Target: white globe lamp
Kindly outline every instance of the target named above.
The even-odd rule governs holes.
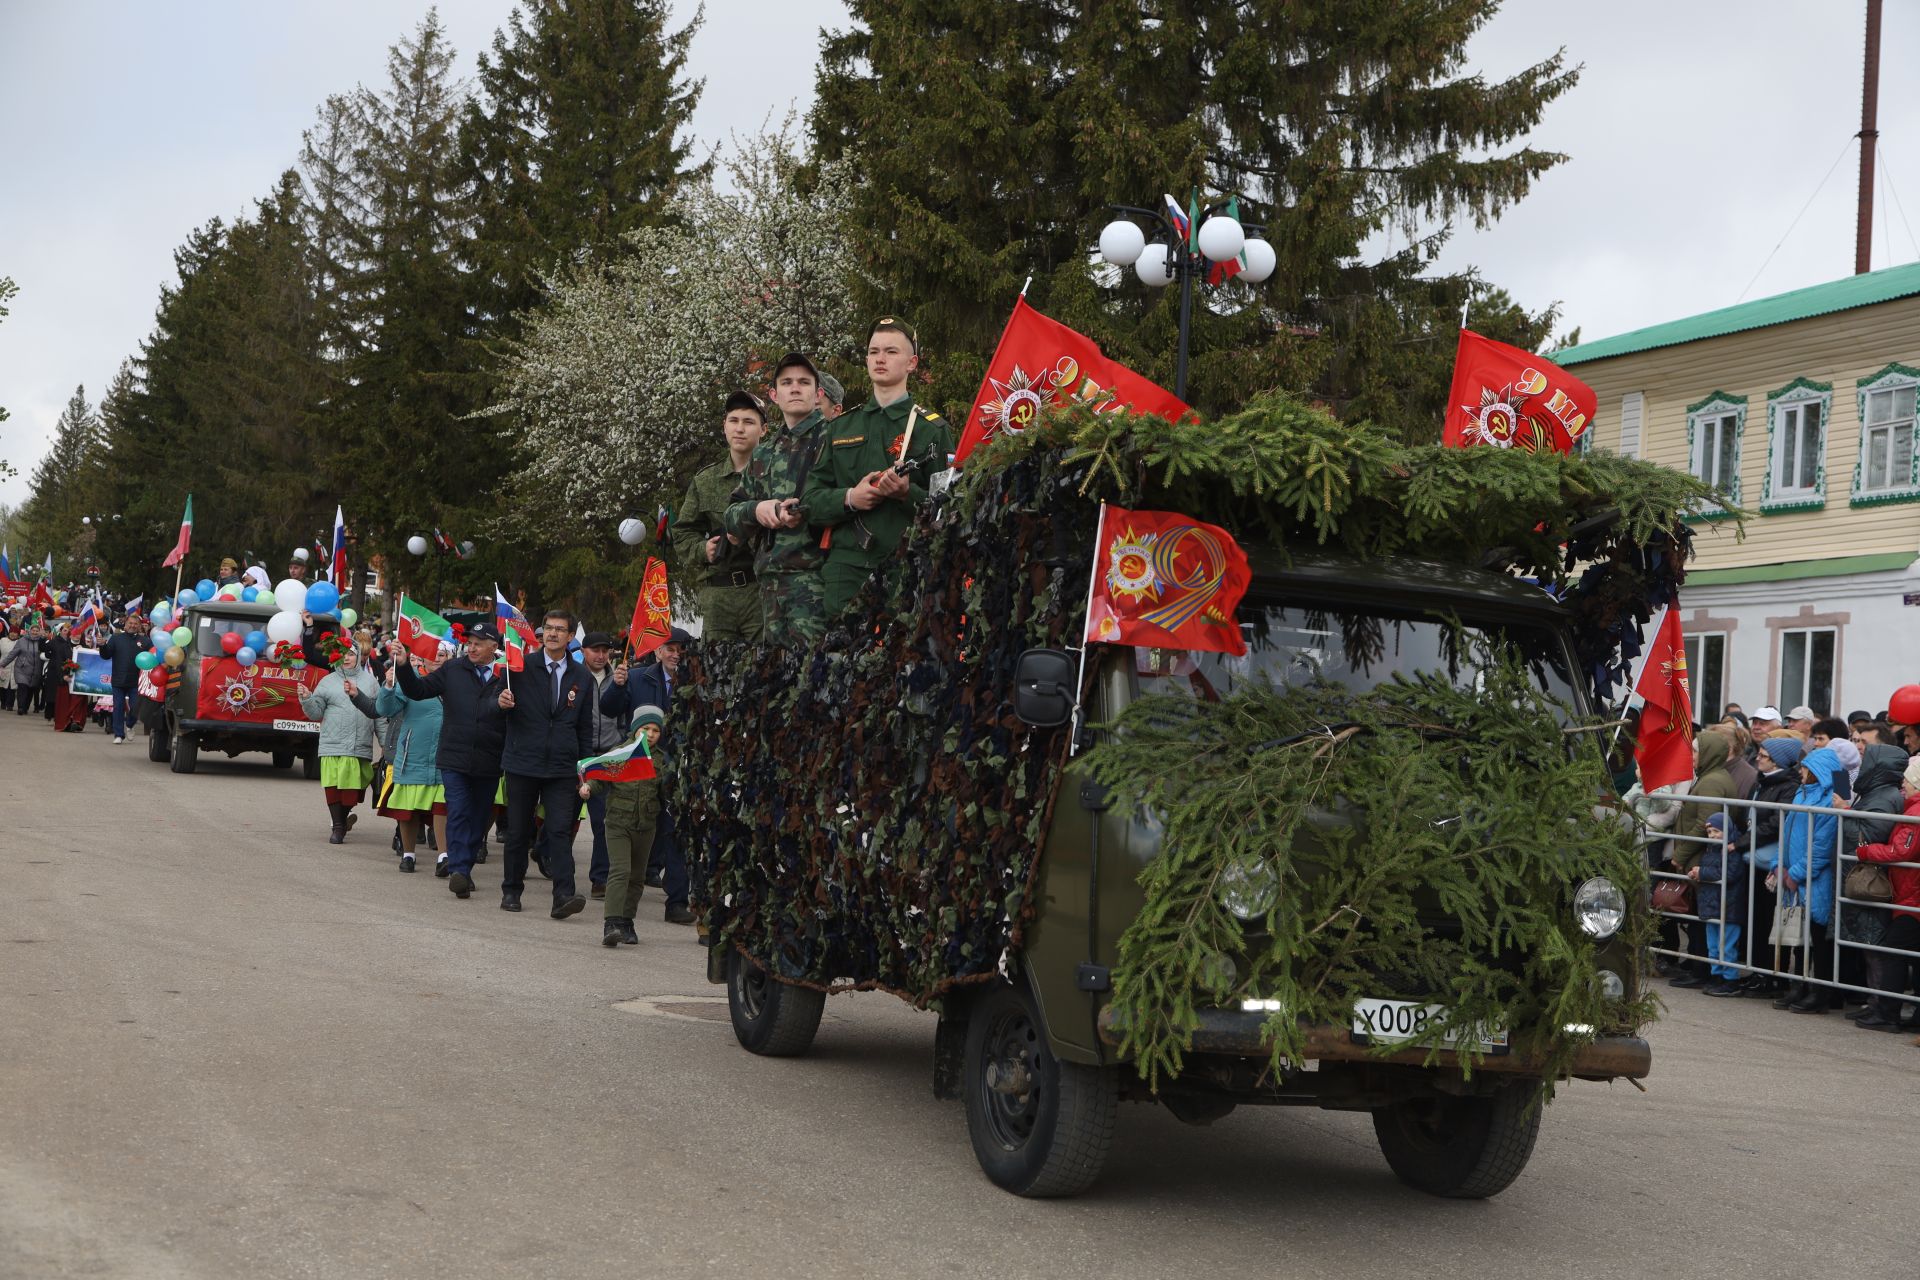
[[[1238,257],[1245,243],[1244,229],[1236,219],[1223,215],[1215,215],[1205,220],[1199,230],[1197,240],[1198,248],[1203,255],[1214,262],[1224,262]]]
[[[406,545],[409,552],[416,556],[424,556],[428,550],[428,543],[424,536],[414,535],[409,538]]]
[[[1173,275],[1166,244],[1155,243],[1145,246],[1133,265],[1137,276],[1144,284],[1155,287],[1162,287],[1171,283]]]
[[[626,545],[636,546],[643,542],[647,531],[645,523],[637,518],[629,517],[621,521],[618,528],[619,539]]]
[[[1123,267],[1134,265],[1141,256],[1146,244],[1144,231],[1132,221],[1122,219],[1110,223],[1102,230],[1099,240],[1099,249],[1103,260],[1112,265]]]
[[[1243,248],[1246,264],[1238,275],[1241,279],[1254,284],[1263,282],[1271,276],[1277,265],[1277,257],[1272,245],[1263,239],[1248,239]]]

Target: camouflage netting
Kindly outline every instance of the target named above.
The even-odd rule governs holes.
[[[1681,515],[1708,495],[1693,477],[1627,458],[1401,446],[1367,423],[1345,423],[1281,395],[1211,424],[1076,413],[977,451],[956,489],[931,507],[843,620],[808,653],[713,644],[690,656],[675,733],[673,787],[694,873],[695,898],[721,946],[739,948],[788,982],[885,989],[923,1004],[958,984],[992,979],[1017,951],[1039,853],[1067,750],[1065,730],[1029,730],[1011,712],[1011,674],[1021,650],[1078,645],[1097,502],[1173,510],[1225,526],[1246,544],[1336,547],[1363,556],[1403,554],[1508,569],[1564,596],[1575,619],[1578,655],[1597,694],[1611,696],[1650,613],[1680,582],[1687,548]],[[1147,796],[1158,781],[1142,777],[1109,776],[1123,794]],[[1183,888],[1218,870],[1184,864]],[[1177,1043],[1153,1038],[1165,1066],[1176,1060]]]

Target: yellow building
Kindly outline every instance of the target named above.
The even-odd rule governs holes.
[[[1694,523],[1696,556],[1680,599],[1698,716],[1717,719],[1724,704],[1809,706],[1825,714],[1884,708],[1894,687],[1920,680],[1920,457],[1916,442],[1916,395],[1920,390],[1920,265],[1910,263],[1578,345],[1552,357],[1594,387],[1600,402],[1590,444],[1691,470],[1749,513],[1742,540],[1720,510],[1706,511]]]

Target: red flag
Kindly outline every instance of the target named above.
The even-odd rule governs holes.
[[[1234,612],[1251,579],[1247,558],[1231,535],[1221,528],[1171,512],[1135,511],[1102,505],[1085,633],[1085,641],[1244,654],[1246,650]]]
[[[1598,398],[1590,387],[1544,358],[1461,329],[1442,440],[1449,448],[1485,444],[1503,448],[1515,447],[1531,452],[1545,448],[1569,453],[1595,420]]]
[[[1128,408],[1177,420],[1190,411],[1187,405],[1153,382],[1103,355],[1095,342],[1029,307],[1023,298],[1017,299],[957,445],[954,465],[961,465],[974,448],[1001,431],[1020,432],[1034,423],[1048,406],[1077,400],[1104,412]]]
[[[172,567],[180,563],[189,552],[193,522],[191,498],[190,493],[187,498],[182,522],[177,537],[176,546],[163,561],[163,567]]]
[[[643,656],[667,641],[671,633],[670,598],[665,561],[649,556],[646,565],[642,585],[628,631],[628,647],[634,656]]]
[[[57,616],[57,603],[47,586],[44,578],[35,582],[27,597],[26,603],[29,608],[42,609],[52,612]]]
[[[1694,773],[1692,716],[1689,680],[1682,628],[1676,601],[1668,610],[1646,656],[1635,691],[1644,702],[1634,753],[1644,791],[1651,792],[1663,785],[1692,780]]]

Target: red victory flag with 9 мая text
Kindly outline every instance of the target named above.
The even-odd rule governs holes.
[[[1443,444],[1452,447],[1483,445],[1535,452],[1545,449],[1569,453],[1594,421],[1598,398],[1589,386],[1544,358],[1461,329],[1443,432]]]
[[[1693,780],[1694,774],[1693,733],[1690,688],[1683,633],[1676,601],[1667,611],[1644,662],[1635,692],[1644,701],[1634,751],[1643,790],[1649,793],[1664,785]]]

